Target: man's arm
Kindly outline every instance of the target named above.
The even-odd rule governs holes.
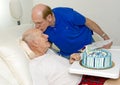
[[[97,24],[88,18],[86,18],[86,24],[85,22],[86,26],[87,26],[93,31],[97,33],[99,35],[105,40],[106,40],[110,39],[108,35],[100,28]],[[112,42],[108,44],[102,47],[106,48],[110,48],[112,44]]]

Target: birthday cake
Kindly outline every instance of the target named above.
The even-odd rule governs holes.
[[[93,50],[87,51],[87,50],[83,52],[82,58],[81,62],[82,66],[89,68],[98,69],[103,69],[112,67],[112,63],[111,54],[108,50],[104,49],[95,49]]]

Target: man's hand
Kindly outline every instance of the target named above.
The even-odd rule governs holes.
[[[69,62],[71,64],[75,61],[79,61],[80,59],[80,53],[74,53],[70,55],[70,59]]]
[[[103,48],[108,49],[110,49],[113,43],[114,42],[112,42],[108,44],[103,46]]]

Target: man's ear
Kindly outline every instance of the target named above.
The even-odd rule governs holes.
[[[47,19],[50,23],[52,20],[52,15],[50,13],[47,17]]]

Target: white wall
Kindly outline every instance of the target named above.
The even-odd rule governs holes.
[[[17,25],[17,23],[15,19],[11,16],[9,8],[9,4],[10,0],[0,0],[0,30],[5,28]],[[21,24],[24,24],[32,22],[31,21],[31,12],[32,4],[33,6],[32,0],[20,0],[22,6],[23,14],[22,18],[21,19]]]
[[[7,25],[10,26],[10,24],[13,25],[13,22],[12,24],[11,19],[9,11],[9,7],[8,3],[9,5],[9,0],[0,0],[0,29]]]
[[[120,45],[120,40],[119,36],[120,32],[120,9],[119,11],[120,5],[120,0],[33,0],[34,4],[35,6],[35,4],[40,2],[41,3],[47,4],[48,5],[52,7],[52,8],[58,6],[66,6],[71,7],[82,13],[83,15],[95,21],[109,36],[113,39],[114,45]]]

